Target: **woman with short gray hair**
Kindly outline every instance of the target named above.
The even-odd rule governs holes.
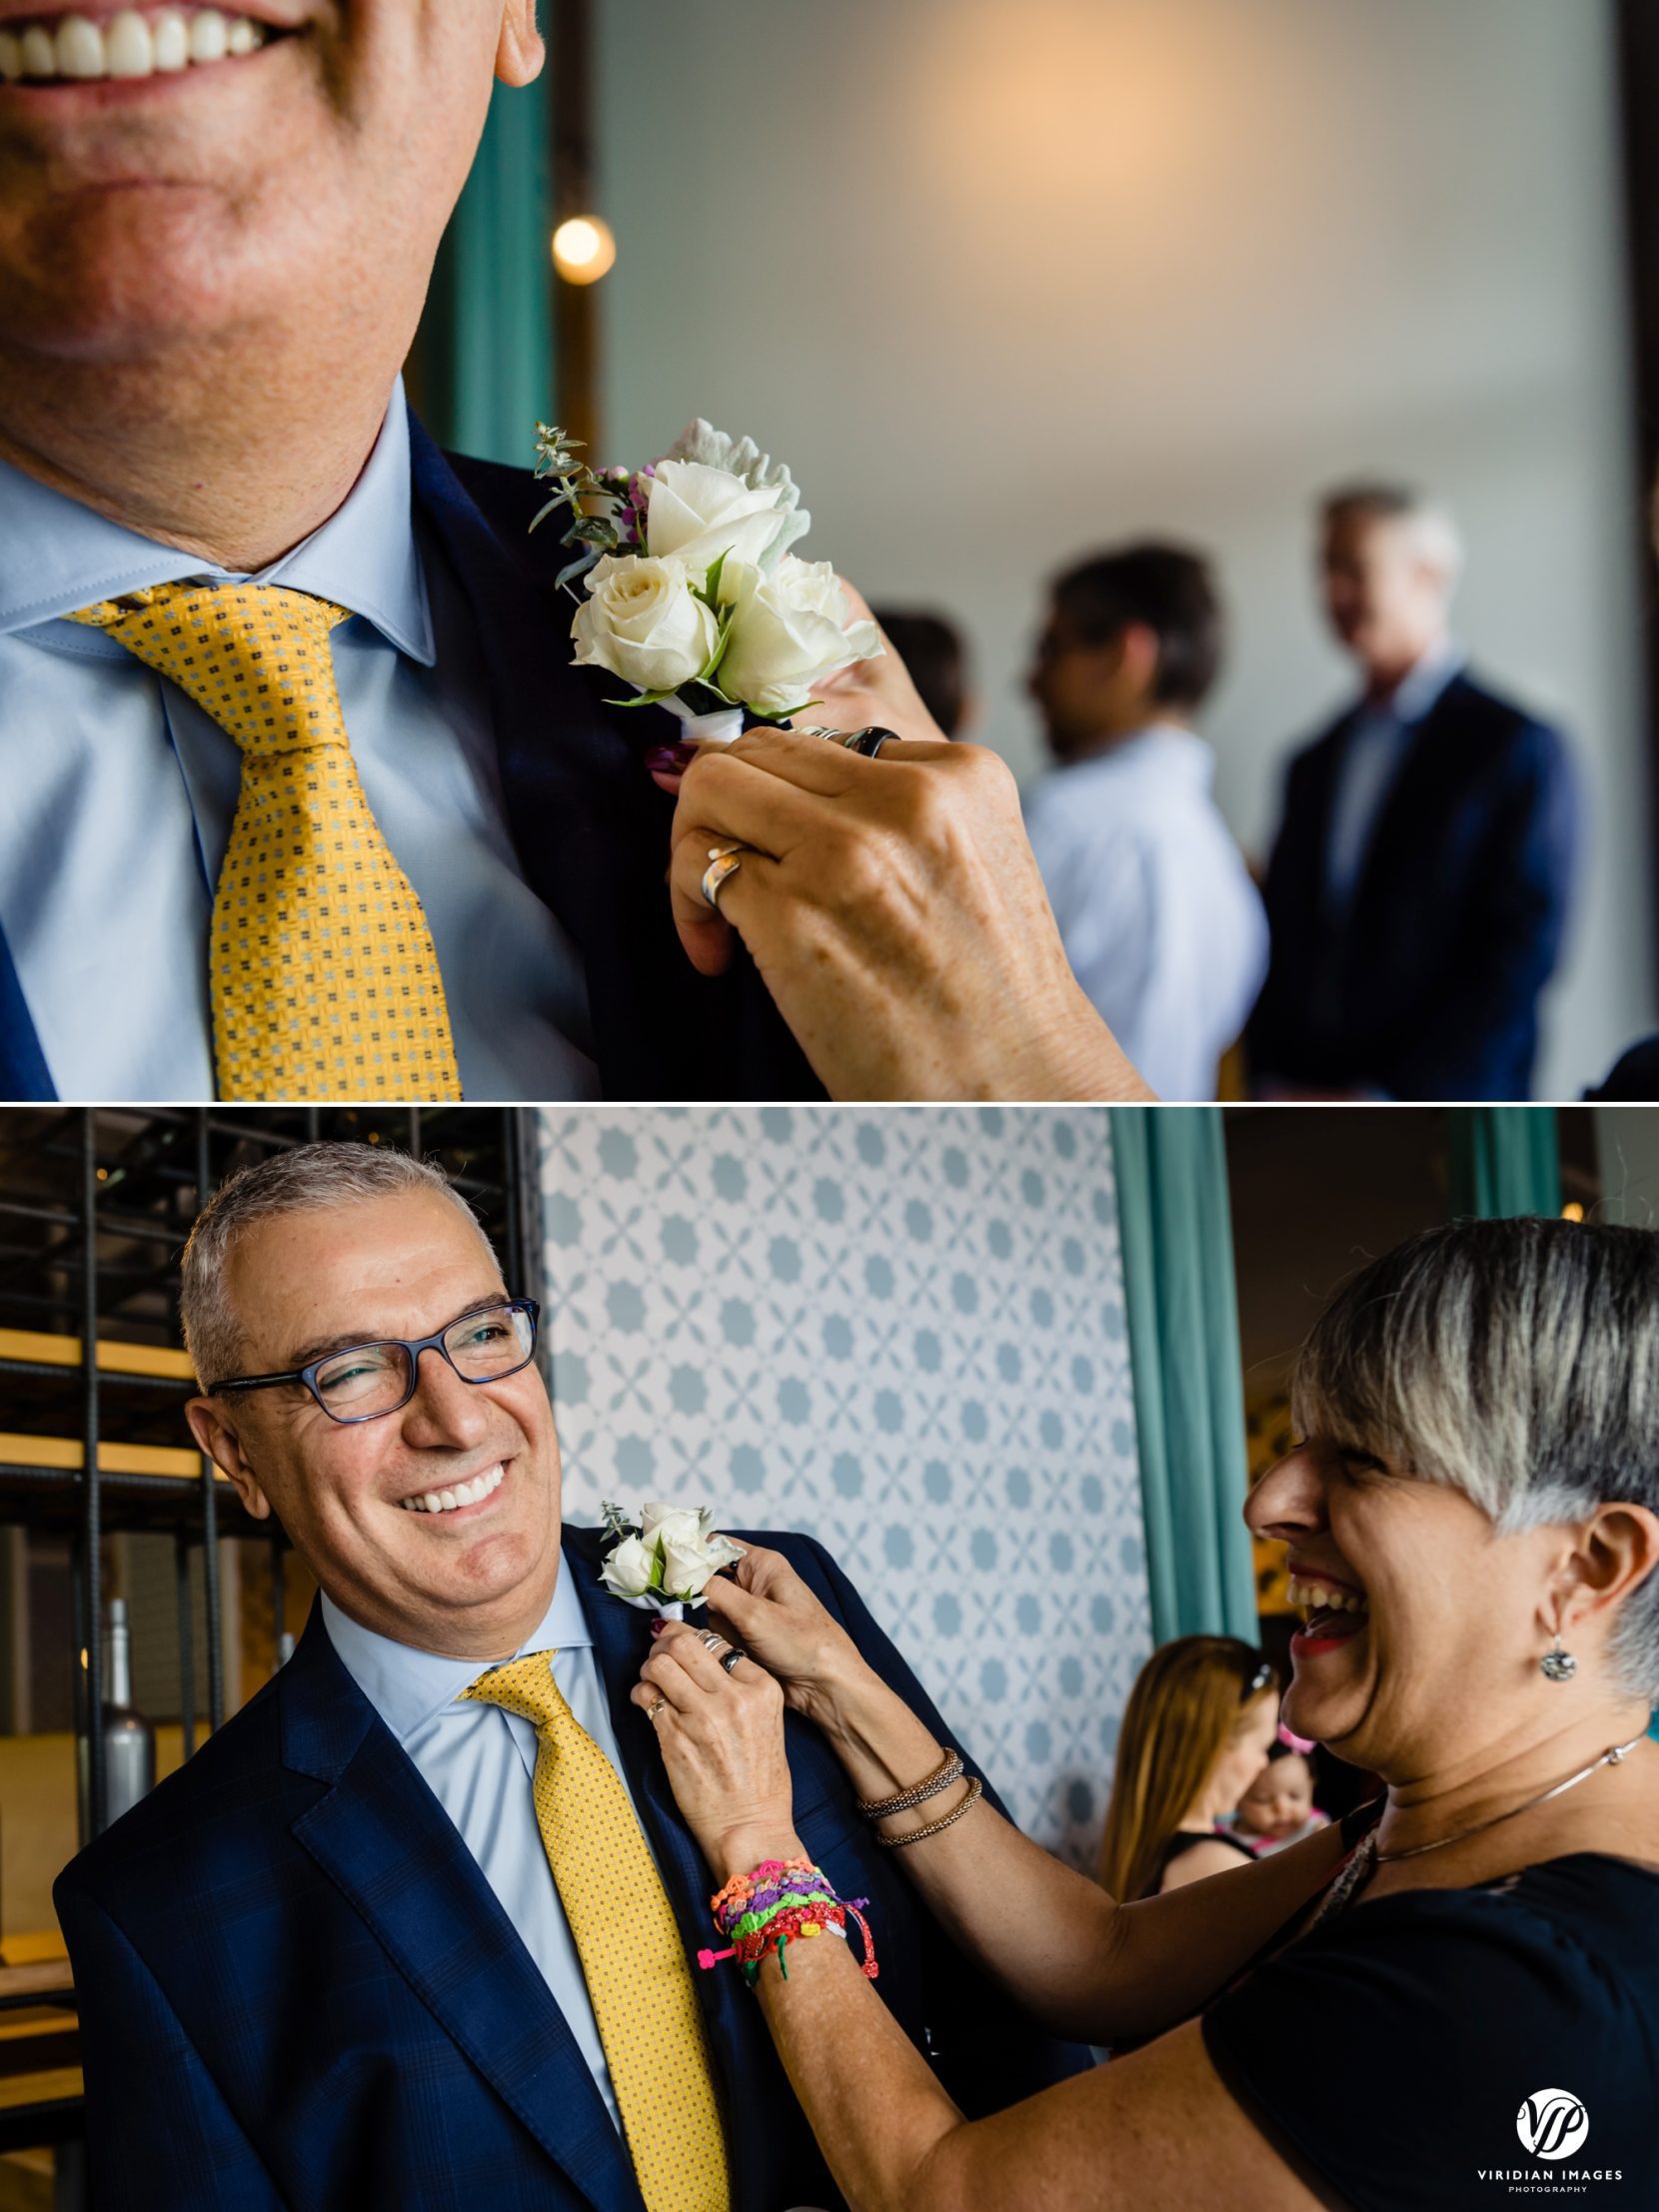
[[[1652,2078],[1659,2033],[1659,1750],[1645,1740],[1659,1664],[1659,1233],[1543,1220],[1460,1223],[1419,1236],[1364,1269],[1322,1315],[1296,1365],[1292,1407],[1304,1441],[1260,1482],[1246,1508],[1253,1532],[1288,1545],[1292,1599],[1306,1609],[1284,1719],[1387,1783],[1375,1805],[1270,1858],[1167,1894],[1121,1905],[1017,1835],[875,1679],[781,1558],[756,1550],[710,1593],[716,1618],[763,1667],[729,1666],[686,1625],[665,1625],[635,1696],[652,1714],[674,1790],[720,1881],[802,1857],[781,1743],[786,1703],[820,1725],[896,1857],[961,1944],[1048,2029],[1119,2049],[1112,2063],[983,2121],[967,2123],[877,2001],[842,1942],[789,1943],[787,1979],[762,1930],[756,1987],[791,2078],[848,2203],[859,2212],[1051,2212],[1060,2207],[1452,2207],[1622,2182],[1625,2202],[1659,2203],[1659,2123]]]

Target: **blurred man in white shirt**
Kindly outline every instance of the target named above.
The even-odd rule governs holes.
[[[1069,961],[1080,985],[1156,1092],[1167,1100],[1214,1097],[1219,1060],[1241,1030],[1265,973],[1268,931],[1260,897],[1210,793],[1214,755],[1190,725],[1221,662],[1222,614],[1205,560],[1185,550],[1147,542],[1093,556],[1057,578],[1028,679],[1056,765],[1026,795],[1026,824]]]

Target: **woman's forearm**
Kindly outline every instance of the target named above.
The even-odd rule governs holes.
[[[1050,2032],[1099,2043],[1140,2041],[1188,2018],[1233,1977],[1329,1878],[1341,1855],[1340,1832],[1333,1827],[1263,1861],[1121,1908],[1093,1881],[1061,1863],[980,1802],[951,1826],[895,1852],[905,1871],[953,1940]],[[943,1748],[905,1703],[868,1671],[844,1684],[820,1718],[859,1797],[865,1801],[905,1791],[936,1768]],[[959,1782],[922,1805],[879,1823],[882,1833],[900,1836],[945,1815],[962,1800],[966,1784]]]

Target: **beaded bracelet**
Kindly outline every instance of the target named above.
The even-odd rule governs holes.
[[[857,1809],[864,1818],[873,1822],[897,1813],[912,1809],[949,1786],[960,1777],[964,1769],[959,1753],[947,1745],[939,1766],[920,1783],[888,1798],[859,1802]]]
[[[947,1814],[914,1830],[901,1834],[877,1834],[874,1839],[878,1846],[889,1848],[903,1847],[941,1832],[959,1820],[982,1793],[982,1784],[978,1777],[969,1777],[968,1788],[961,1802]]]

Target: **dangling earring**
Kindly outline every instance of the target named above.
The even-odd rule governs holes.
[[[1559,1632],[1557,1631],[1552,1649],[1540,1658],[1540,1669],[1546,1679],[1554,1683],[1569,1681],[1576,1673],[1577,1663],[1575,1657],[1562,1648]]]

